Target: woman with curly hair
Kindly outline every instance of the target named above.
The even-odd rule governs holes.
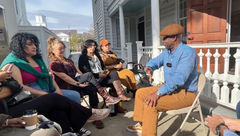
[[[14,64],[13,67],[13,71],[12,75],[14,79],[15,79],[22,85],[24,89],[29,91],[33,94],[32,95],[36,97],[50,93],[57,93],[61,95],[63,95],[72,100],[78,103],[80,103],[80,95],[78,92],[71,90],[60,89],[56,83],[52,78],[47,68],[42,59],[39,48],[39,43],[38,39],[35,35],[28,33],[18,33],[13,36],[10,45],[11,54],[10,52],[6,58],[5,58],[0,67],[1,68],[7,67],[7,65],[11,63]]]

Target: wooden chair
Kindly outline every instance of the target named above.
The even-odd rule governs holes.
[[[195,118],[194,118],[198,123],[199,121],[204,129],[204,132],[205,134],[204,121],[201,108],[199,99],[200,95],[203,90],[205,86],[206,79],[204,75],[200,73],[198,81],[198,86],[197,95],[192,105],[188,107],[183,108],[175,110],[169,110],[165,112],[162,112],[160,114],[160,118],[162,114],[163,113],[165,113],[171,115],[175,115],[172,118],[180,114],[187,114],[184,119],[182,123],[181,124],[181,125],[173,135],[177,135],[181,132],[183,127],[187,120],[190,116],[190,114],[194,112],[198,112],[200,117],[200,121]]]

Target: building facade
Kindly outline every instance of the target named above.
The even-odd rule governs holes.
[[[34,34],[37,36],[40,42],[40,48],[44,62],[48,65],[47,48],[47,40],[49,36],[56,36],[54,33],[44,26],[32,26],[27,19],[25,4],[25,0],[0,0],[0,64],[2,61],[9,52],[8,47],[10,40],[11,42],[11,37],[18,32],[26,32]],[[69,46],[66,42],[67,47],[65,56],[67,57],[70,55],[70,51]]]

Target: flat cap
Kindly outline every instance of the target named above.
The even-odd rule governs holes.
[[[164,27],[160,33],[160,36],[161,38],[165,36],[169,36],[182,34],[184,31],[184,29],[181,25],[177,24],[169,24],[168,26]]]

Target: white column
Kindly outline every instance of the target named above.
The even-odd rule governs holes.
[[[159,51],[158,48],[160,45],[160,39],[159,35],[160,31],[160,15],[159,4],[159,0],[151,0],[151,15],[152,31],[152,42],[153,52],[152,56],[153,58],[159,55]]]
[[[142,58],[143,52],[142,47],[143,41],[136,41],[137,47],[137,63],[141,62],[140,61],[141,56]]]
[[[151,0],[151,15],[152,31],[152,58],[153,58],[159,55],[160,51],[159,53],[158,47],[160,46],[160,36],[159,38],[160,31],[160,15],[159,4],[159,0]],[[153,74],[154,83],[152,84],[159,84],[161,80],[161,76],[160,69],[156,70],[155,70]]]
[[[132,62],[132,43],[130,42],[128,43],[126,43],[127,49],[127,60],[128,62]]]
[[[122,5],[119,5],[119,17],[120,31],[120,36],[121,50],[121,57],[123,58],[124,57],[124,53],[125,41],[125,30],[124,17]]]

